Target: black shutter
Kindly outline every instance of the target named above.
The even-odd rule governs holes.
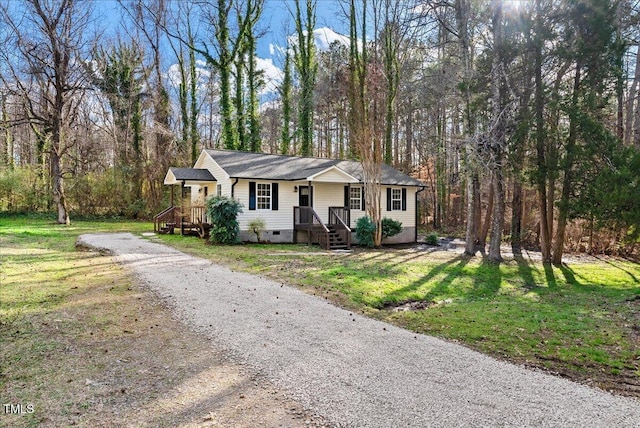
[[[312,207],[313,207],[313,201],[314,203],[313,194],[313,186],[309,186],[309,206]]]
[[[392,191],[390,187],[388,187],[387,190],[387,201],[386,205],[387,211],[392,211]]]
[[[278,183],[272,183],[271,188],[271,209],[275,211],[276,210],[278,210],[279,194],[278,189],[279,191],[279,188]]]
[[[349,186],[344,186],[344,207],[348,209],[349,207],[350,209],[350,190]]]
[[[249,182],[249,210],[256,210],[256,183],[254,182]]]
[[[361,210],[364,211],[365,211],[365,189],[363,186],[361,189]]]
[[[402,188],[401,195],[402,193],[402,201],[401,203],[402,211],[406,211],[407,207],[407,195],[406,188]]]

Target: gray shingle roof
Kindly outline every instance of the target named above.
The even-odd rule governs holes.
[[[295,181],[303,180],[328,168],[334,166],[363,182],[363,172],[361,164],[356,161],[266,154],[223,150],[207,149],[206,151],[230,177],[235,178]],[[425,186],[423,183],[387,165],[382,165],[382,171],[381,184],[388,185]]]
[[[217,181],[210,171],[206,169],[182,168],[171,167],[170,170],[175,177],[177,181],[198,181],[202,182],[207,181]]]

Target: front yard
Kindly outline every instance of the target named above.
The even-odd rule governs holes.
[[[356,251],[339,255],[303,245],[265,245],[210,246],[195,238],[163,235],[154,238],[170,246],[243,270],[273,278],[357,312],[419,332],[445,338],[499,358],[542,369],[621,394],[640,397],[640,265],[616,259],[575,258],[561,267],[544,266],[528,259],[511,259],[498,266],[452,252],[436,251],[429,247]],[[97,359],[105,343],[130,331],[130,318],[119,315],[130,311],[132,318],[141,305],[134,280],[106,257],[74,251],[75,236],[94,231],[130,231],[138,234],[150,230],[150,224],[119,222],[76,222],[70,227],[51,225],[45,218],[0,217],[0,254],[2,258],[0,297],[0,392],[16,400],[25,400],[46,389],[46,381],[60,380],[59,399],[68,395],[70,390],[86,390],[86,381],[118,358]],[[124,336],[157,343],[156,320],[145,331],[138,329]],[[83,406],[95,406],[91,402],[69,401],[61,409],[71,415],[83,411]],[[84,366],[73,366],[86,351],[91,355]],[[119,352],[127,353],[132,341],[122,341]],[[36,381],[31,390],[21,390]],[[106,358],[115,350],[109,348]]]
[[[174,236],[160,236],[163,242],[193,254],[282,281],[356,311],[422,333],[441,337],[506,360],[542,369],[617,393],[640,397],[640,265],[615,259],[582,257],[560,267],[548,266],[526,259],[510,259],[498,266],[484,261],[481,257],[469,258],[456,253],[419,248],[368,250],[357,250],[350,254],[334,254],[301,245],[259,245],[215,246],[203,245],[202,241]]]

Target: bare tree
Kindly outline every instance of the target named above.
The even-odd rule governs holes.
[[[11,86],[28,100],[26,115],[33,130],[44,144],[49,157],[53,198],[57,211],[57,223],[70,224],[64,184],[65,173],[64,159],[74,142],[69,133],[77,117],[77,107],[85,87],[85,70],[83,63],[88,45],[90,15],[91,11],[90,3],[76,0],[27,0],[21,3],[4,1],[0,7],[0,17],[11,33],[11,48],[4,51],[2,60],[10,71]]]

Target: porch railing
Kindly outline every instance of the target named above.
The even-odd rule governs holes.
[[[183,222],[188,223],[196,224],[201,223],[207,223],[206,211],[204,206],[192,206],[185,210],[187,212],[183,216]]]
[[[209,230],[205,206],[194,206],[183,208],[175,206],[171,206],[155,216],[154,217],[154,232],[159,233],[168,233],[173,234],[176,227],[180,229],[181,234],[188,234],[195,230],[202,238]]]
[[[167,208],[160,213],[154,216],[154,232],[159,233],[169,233],[173,234],[175,226],[180,224],[181,218],[180,207],[172,206]]]
[[[294,230],[307,230],[309,233],[309,244],[317,242],[322,249],[329,249],[329,230],[312,207],[294,207]]]
[[[329,210],[329,226],[332,227],[342,240],[342,241],[346,243],[349,249],[351,246],[351,230],[349,226],[349,220],[350,212],[347,207],[329,207],[328,212]]]

